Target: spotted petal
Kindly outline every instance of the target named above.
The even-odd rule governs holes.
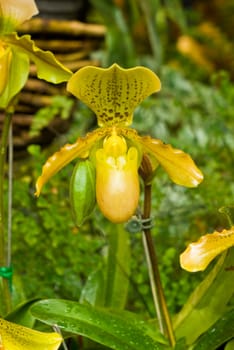
[[[189,155],[178,149],[174,149],[171,145],[165,144],[160,140],[149,137],[150,136],[141,137],[132,129],[126,129],[122,131],[123,135],[133,140],[142,146],[143,151],[154,157],[158,162],[164,169],[168,174],[170,178],[174,183],[187,187],[195,187],[203,180],[203,176],[201,172],[197,167],[192,159]]]
[[[39,196],[42,188],[45,183],[54,175],[73,160],[76,158],[87,158],[91,147],[108,133],[110,129],[98,129],[88,134],[82,138],[78,138],[74,144],[67,144],[63,147],[57,152],[52,155],[46,162],[43,167],[41,176],[37,179],[36,186],[36,196]]]
[[[232,226],[230,230],[224,230],[221,232],[216,231],[212,234],[207,234],[203,236],[196,242],[190,244],[186,249],[180,256],[180,263],[182,268],[190,272],[203,271],[208,265],[216,256],[234,245],[234,226]]]
[[[74,74],[70,79],[67,86],[68,90],[91,108],[97,116],[99,126],[107,126],[116,125],[127,126],[131,124],[134,109],[139,105],[141,101],[151,94],[160,90],[161,86],[159,78],[150,70],[144,67],[137,67],[128,69],[124,69],[115,64],[106,69],[90,66],[84,67]]]
[[[9,350],[57,350],[62,342],[62,338],[60,334],[56,333],[44,333],[27,328],[7,321],[3,319],[0,319],[0,349]]]

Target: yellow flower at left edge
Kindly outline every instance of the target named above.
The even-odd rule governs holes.
[[[57,350],[62,342],[63,340],[60,334],[55,332],[49,333],[45,333],[34,330],[5,320],[0,318],[0,350]]]
[[[0,108],[5,109],[10,104],[12,99],[18,94],[23,87],[28,77],[30,60],[34,62],[37,68],[37,77],[53,83],[59,83],[68,80],[72,74],[70,70],[63,66],[54,56],[51,52],[40,50],[35,44],[29,35],[17,36],[17,30],[18,26],[38,13],[38,9],[34,0],[0,0],[0,75],[1,79],[0,84]]]

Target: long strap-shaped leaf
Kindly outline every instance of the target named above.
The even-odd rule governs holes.
[[[234,249],[232,247],[220,257],[216,264],[203,281],[199,284],[191,295],[181,311],[177,315],[174,321],[174,329],[178,339],[185,337],[188,345],[192,344],[216,322],[223,315],[226,310],[228,303],[232,297],[234,292],[233,276],[234,256]]]
[[[111,310],[101,308],[97,308],[90,305],[85,305],[70,301],[50,299],[38,302],[33,305],[31,311],[34,317],[50,325],[56,324],[63,330],[85,336],[99,343],[116,350],[141,350],[145,349],[156,350],[165,350],[170,348],[160,343],[161,337],[160,335],[153,337],[151,328],[148,328],[146,323],[135,320],[133,317],[126,317],[126,313],[121,314],[120,312],[116,313]]]

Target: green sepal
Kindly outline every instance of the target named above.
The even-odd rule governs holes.
[[[17,49],[12,47],[11,50],[12,54],[7,81],[2,94],[0,96],[0,108],[1,108],[5,109],[10,103],[13,98],[19,93],[25,84],[27,80],[29,71],[29,60],[28,56],[24,53]]]
[[[77,226],[80,227],[83,223],[89,216],[93,210],[96,202],[95,183],[96,183],[95,178],[95,168],[90,160],[80,160],[76,165],[73,171],[70,183],[70,202],[73,216]]]
[[[16,33],[12,33],[5,36],[4,41],[11,46],[16,49],[27,55],[35,64],[37,68],[37,74],[38,78],[43,79],[52,83],[56,84],[67,81],[71,76],[72,72],[60,63],[50,51],[44,51],[37,47],[32,39],[30,35],[24,35],[20,37]]]

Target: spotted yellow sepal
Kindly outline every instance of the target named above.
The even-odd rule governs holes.
[[[144,67],[136,67],[128,69],[121,68],[118,64],[114,64],[108,69],[90,66],[82,68],[75,73],[70,79],[67,86],[68,91],[77,97],[93,110],[97,117],[99,126],[127,126],[131,124],[134,110],[145,98],[155,92],[159,91],[161,87],[160,81],[156,74],[149,69]]]

